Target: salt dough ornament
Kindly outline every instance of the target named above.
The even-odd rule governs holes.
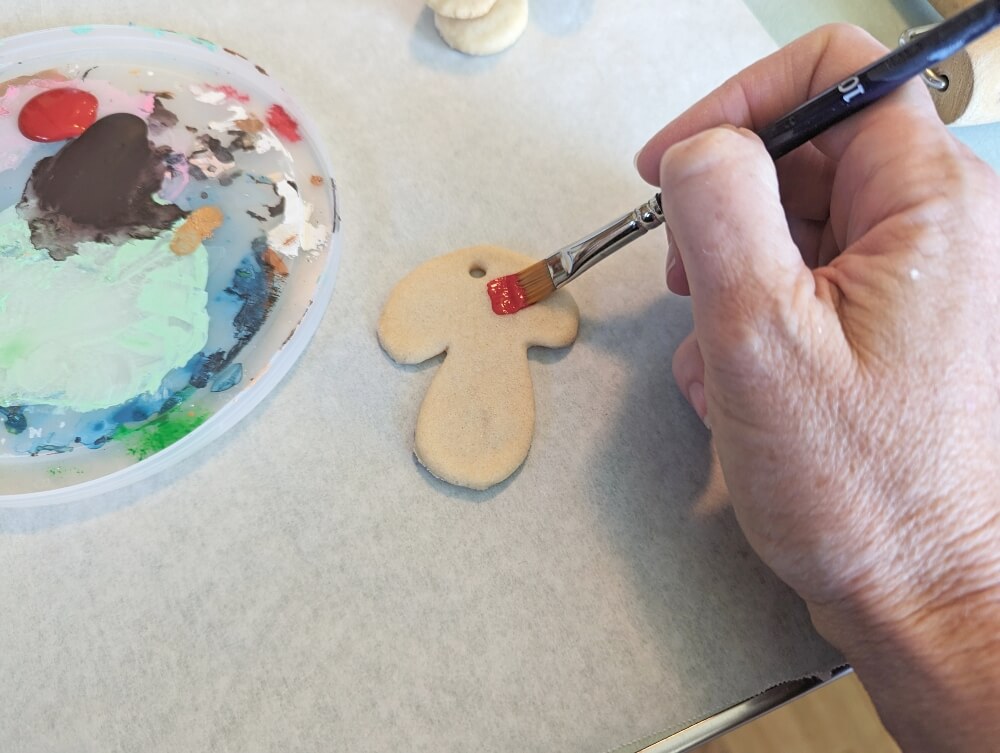
[[[451,47],[461,52],[472,55],[489,55],[501,52],[514,44],[526,28],[529,16],[528,0],[496,0],[495,5],[484,15],[478,18],[466,19],[449,18],[435,13],[435,25],[442,39]]]
[[[456,485],[482,490],[503,481],[522,464],[530,448],[534,425],[534,397],[527,356],[529,346],[566,347],[576,339],[580,314],[569,292],[561,289],[535,305],[509,317],[494,314],[486,290],[486,281],[520,271],[537,260],[494,245],[465,248],[430,260],[413,271],[396,286],[384,308],[378,326],[378,338],[386,353],[400,364],[417,364],[446,352],[446,357],[434,376],[419,412],[415,433],[414,451],[419,461],[435,476]]]
[[[436,14],[447,18],[462,19],[478,18],[489,12],[498,0],[427,0],[427,4]]]

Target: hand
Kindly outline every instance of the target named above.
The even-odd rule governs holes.
[[[751,129],[760,128],[887,51],[857,28],[827,26],[738,74],[655,136],[636,157],[641,175],[662,188],[670,240],[667,279],[671,290],[692,296],[694,332],[675,353],[674,372],[680,388],[710,426],[738,520],[758,554],[807,601],[816,626],[854,665],[904,750],[1000,750],[1000,738],[1000,179],[945,130],[919,80],[773,164]]]

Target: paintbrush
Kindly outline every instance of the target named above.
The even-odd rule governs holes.
[[[1000,24],[1000,0],[983,0],[823,92],[758,132],[772,159],[776,160],[840,122],[886,96],[933,65],[946,59]],[[619,249],[663,223],[662,196],[658,193],[653,199],[591,234],[517,273],[489,281],[487,288],[495,313],[511,314],[540,301]]]

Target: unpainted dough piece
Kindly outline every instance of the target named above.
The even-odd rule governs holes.
[[[427,0],[427,5],[439,16],[456,19],[470,19],[482,17],[491,10],[497,0]]]
[[[464,20],[449,18],[435,13],[435,25],[443,40],[452,48],[471,55],[488,55],[498,53],[513,45],[522,34],[528,23],[528,0],[497,0],[490,11],[481,17]]]
[[[520,271],[534,262],[534,258],[499,247],[486,245],[464,249],[432,259],[414,270],[395,287],[383,310],[378,327],[378,338],[386,353],[400,364],[417,364],[446,352],[446,356],[433,378],[418,415],[413,449],[419,461],[434,475],[450,483],[475,489],[485,489],[507,478],[524,462],[532,441],[535,407],[527,354],[529,346],[566,347],[576,338],[579,320],[578,308],[569,293],[561,289],[537,304],[510,316],[495,315],[485,288],[489,280]]]

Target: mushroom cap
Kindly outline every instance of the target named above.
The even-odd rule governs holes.
[[[538,260],[498,246],[483,245],[463,249],[431,259],[414,270],[395,287],[383,311],[378,326],[378,338],[387,354],[400,364],[418,364],[443,352],[469,351],[475,352],[486,348],[509,351],[513,355],[532,346],[564,348],[573,342],[578,331],[579,313],[574,300],[565,289],[557,291],[544,300],[513,315],[499,316],[493,312],[487,292],[487,284],[490,280],[519,272]]]

